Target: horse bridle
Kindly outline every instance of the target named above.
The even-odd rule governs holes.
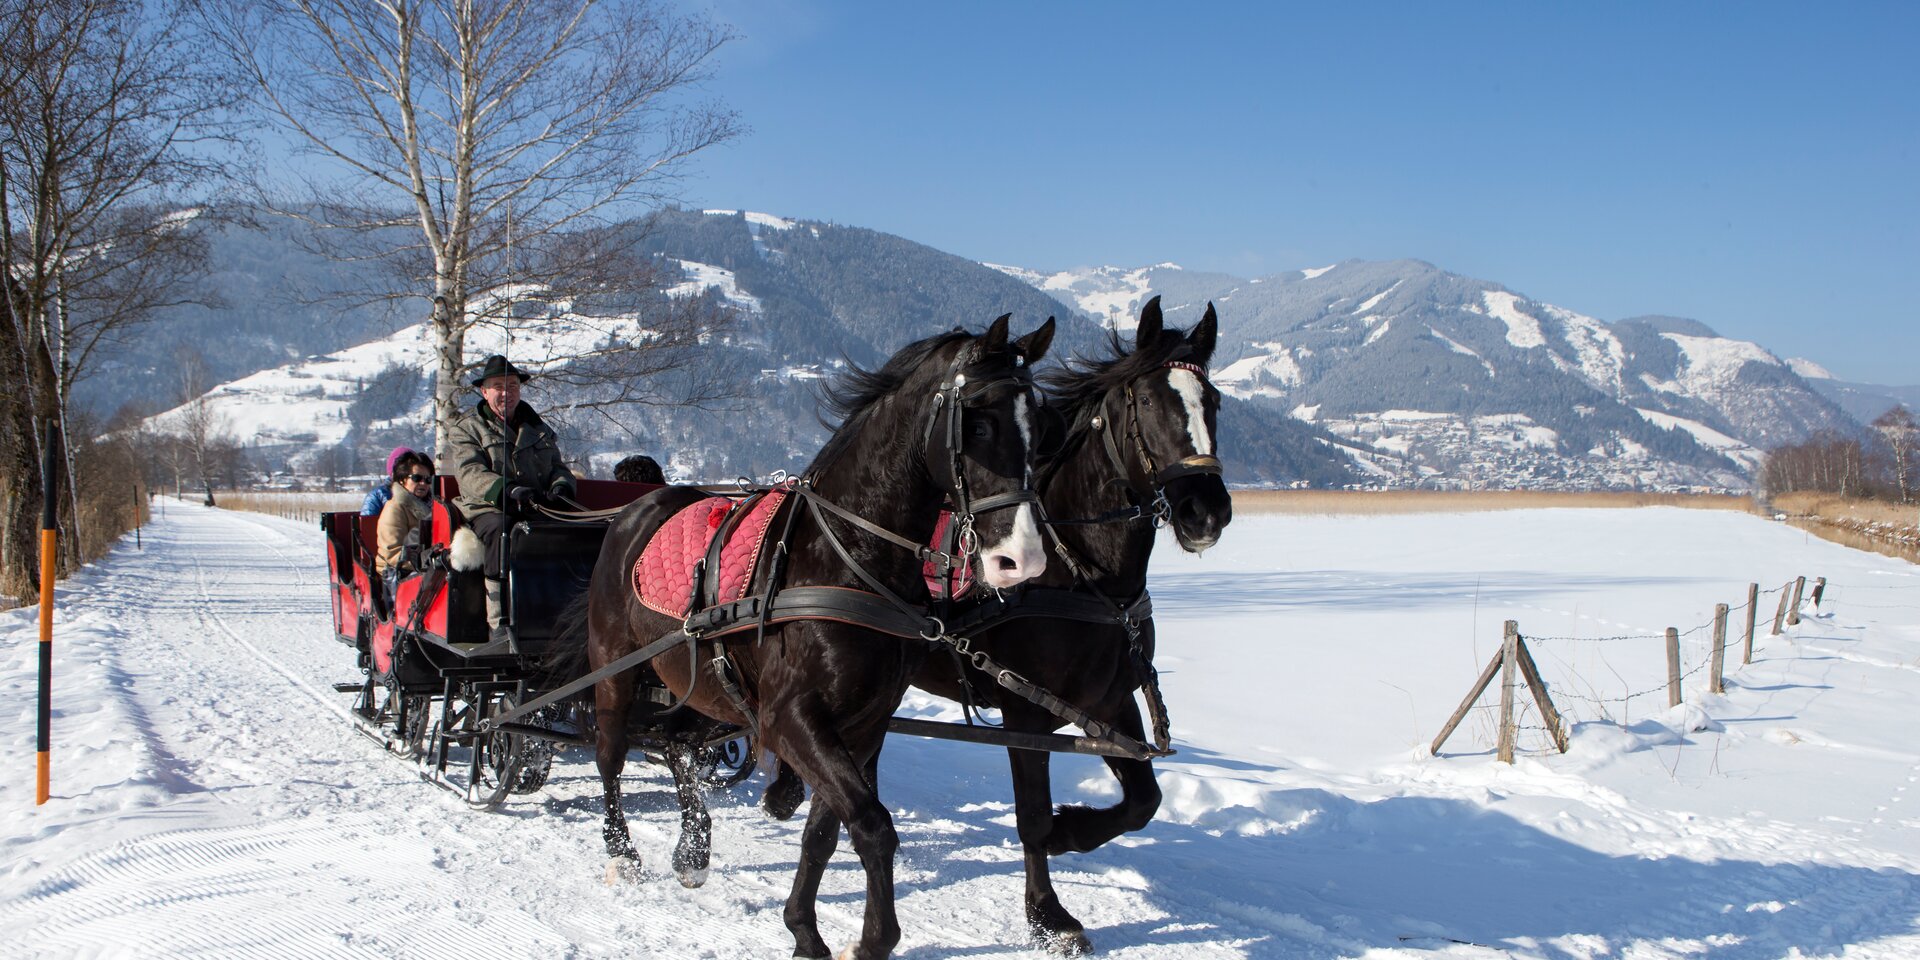
[[[1183,477],[1195,475],[1223,475],[1223,465],[1217,456],[1203,454],[1187,456],[1161,467],[1146,444],[1133,382],[1129,382],[1123,391],[1125,414],[1122,431],[1134,454],[1133,458],[1124,457],[1104,415],[1115,396],[1110,393],[1089,425],[1101,435],[1112,463],[1126,475],[1129,489],[1137,498],[1150,504],[1151,515],[1156,526],[1165,525],[1171,518],[1172,507],[1165,494],[1166,486]],[[1193,372],[1204,384],[1208,382],[1207,371],[1199,364],[1169,359],[1158,368]]]
[[[1041,500],[1031,485],[1031,470],[1027,471],[1018,490],[974,500],[963,470],[963,413],[967,402],[1008,384],[1022,390],[1037,411],[1038,405],[1032,400],[1033,378],[1023,356],[1014,353],[1014,373],[987,380],[970,380],[965,372],[972,360],[964,350],[954,361],[931,403],[923,433],[923,450],[930,471],[953,505],[953,522],[948,525],[945,542],[934,546],[929,559],[948,568],[964,565],[978,548],[974,525],[976,516],[995,510],[1031,505],[1037,510]],[[1034,451],[1028,450],[1025,455],[1031,460]],[[941,463],[944,473],[933,468]]]

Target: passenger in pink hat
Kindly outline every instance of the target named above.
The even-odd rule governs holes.
[[[360,512],[361,516],[380,516],[387,502],[392,496],[391,483],[384,478],[369,491]],[[385,475],[390,477],[397,461],[404,455],[417,452],[405,446],[396,446],[386,459]]]

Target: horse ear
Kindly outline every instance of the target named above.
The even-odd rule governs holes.
[[[1136,350],[1144,349],[1160,337],[1163,330],[1163,318],[1159,295],[1154,295],[1142,309],[1134,340]]]
[[[1015,345],[1015,350],[1024,358],[1027,365],[1031,366],[1039,361],[1045,353],[1053,338],[1056,327],[1055,318],[1050,316],[1039,328],[1018,340]]]
[[[1000,316],[992,323],[981,339],[981,355],[1004,351],[1007,345],[1008,335],[1008,330],[1011,314],[1007,313]]]
[[[1187,341],[1191,349],[1191,358],[1202,367],[1208,366],[1217,342],[1218,317],[1213,304],[1209,302],[1202,319],[1188,334]]]

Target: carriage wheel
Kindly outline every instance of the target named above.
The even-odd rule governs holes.
[[[408,755],[415,758],[423,758],[429,753],[433,730],[432,713],[433,697],[423,694],[401,694],[401,720],[396,729],[398,744],[406,750]]]
[[[478,809],[494,809],[505,799],[519,775],[524,738],[498,731],[472,741],[466,796],[468,804]],[[510,696],[489,697],[479,710],[469,711],[469,729],[478,725],[472,718],[481,714],[491,716],[503,713],[512,708],[514,702]]]
[[[694,771],[696,778],[707,785],[723,788],[734,786],[751,776],[757,764],[757,745],[751,736],[743,732],[737,736],[703,747],[696,753]]]
[[[510,785],[510,791],[515,794],[528,794],[537,792],[544,787],[550,773],[555,751],[552,742],[535,738],[524,738],[517,735],[510,735],[515,739],[524,741],[519,749],[520,763]]]

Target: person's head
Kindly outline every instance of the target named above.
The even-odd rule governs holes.
[[[410,448],[403,446],[396,446],[390,453],[385,462],[385,468],[388,474],[392,474],[399,459],[403,455],[416,452]]]
[[[390,473],[393,483],[422,499],[426,499],[430,496],[434,471],[434,466],[430,458],[420,452],[408,450],[394,460]]]
[[[662,468],[652,457],[644,455],[631,455],[618,462],[614,468],[614,477],[617,481],[656,484],[664,484],[665,480]]]
[[[478,390],[489,410],[502,420],[508,419],[520,403],[521,386],[530,376],[515,367],[502,355],[495,354],[486,358],[471,383]]]

